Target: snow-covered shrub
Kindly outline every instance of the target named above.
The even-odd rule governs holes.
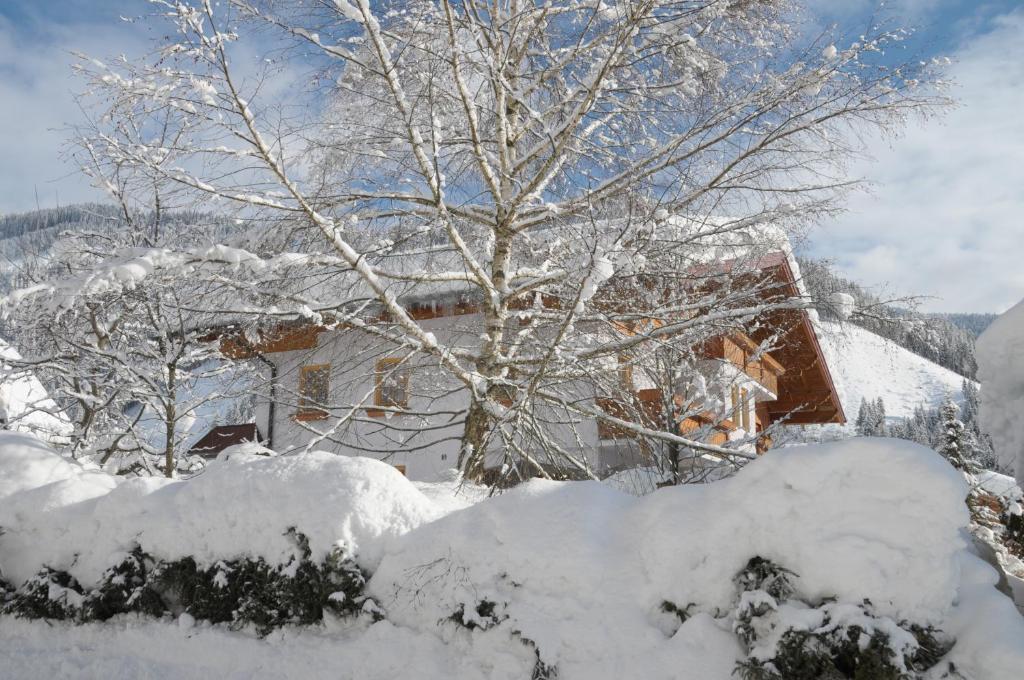
[[[103,575],[96,587],[87,593],[84,602],[82,617],[86,620],[106,620],[116,615],[132,612],[136,612],[157,617],[165,611],[165,606],[159,595],[153,588],[149,578],[154,565],[151,557],[143,552],[139,546],[135,546],[120,563],[109,568]]]
[[[161,594],[169,611],[175,614],[186,613],[196,619],[217,623],[230,623],[234,627],[252,625],[260,635],[265,635],[274,629],[286,625],[307,625],[321,622],[326,610],[338,616],[357,615],[365,611],[374,612],[378,609],[363,593],[367,575],[339,549],[331,552],[321,563],[312,562],[307,537],[293,529],[289,532],[300,551],[284,564],[272,565],[261,557],[222,560],[204,568],[191,557],[162,563],[153,571],[152,587]]]
[[[875,438],[772,451],[731,478],[701,487],[669,487],[636,499],[592,482],[559,483],[537,480],[423,526],[403,536],[375,570],[368,591],[387,606],[387,622],[405,628],[430,631],[453,614],[475,616],[482,601],[497,603],[485,629],[473,628],[474,639],[503,634],[535,641],[541,660],[565,678],[600,677],[610,668],[628,668],[634,677],[673,677],[673,668],[699,668],[682,677],[727,678],[755,647],[764,653],[754,657],[765,665],[784,651],[825,646],[827,661],[840,671],[888,664],[903,672],[928,665],[934,645],[916,631],[936,627],[960,639],[964,630],[950,624],[956,605],[965,546],[962,530],[969,523],[964,477],[932,450],[903,441]],[[745,618],[750,629],[748,649],[735,625]],[[745,591],[749,610],[738,616],[737,589]]]
[[[14,597],[15,589],[13,585],[3,577],[2,571],[0,574],[0,614],[6,611],[8,604]]]
[[[5,608],[5,612],[19,617],[64,620],[78,619],[82,613],[84,601],[83,589],[76,579],[66,572],[45,567],[20,587]]]
[[[366,659],[360,677],[383,677],[388,662],[423,661],[419,645],[444,662],[423,677],[574,678],[628,677],[730,680],[741,661],[749,673],[801,672],[802,663],[851,678],[894,667],[911,679],[949,646],[933,629],[941,629],[958,642],[930,673],[938,679],[953,662],[966,678],[1013,678],[1024,662],[1024,622],[1008,598],[994,589],[995,572],[965,549],[967,484],[936,452],[902,441],[876,438],[772,451],[728,479],[699,487],[668,487],[638,499],[593,482],[562,483],[538,480],[465,508],[441,510],[397,472],[380,462],[322,454],[230,457],[188,481],[140,479],[100,482],[83,473],[0,497],[0,569],[18,587],[46,564],[77,579],[85,603],[107,584],[115,609],[136,602],[117,575],[141,572],[168,615],[203,618],[260,632],[336,614],[372,621],[386,611],[386,622],[347,627],[338,644],[405,650],[402,659]],[[117,570],[136,544],[144,558]]]
[[[262,636],[283,625],[307,625],[321,622],[326,611],[338,616],[367,615],[378,621],[381,609],[364,593],[367,574],[338,547],[320,563],[312,561],[307,537],[294,529],[289,532],[298,547],[298,553],[285,564],[272,565],[261,557],[221,560],[207,567],[201,566],[191,557],[157,563],[137,545],[120,563],[108,568],[94,589],[87,590],[68,572],[46,568],[0,601],[5,602],[3,612],[26,618],[69,620],[80,622],[103,621],[120,614],[135,613],[152,616],[187,614],[195,619],[241,627],[251,625]],[[0,596],[8,592],[0,587]]]
[[[243,452],[210,463],[200,475],[186,481],[155,478],[122,478],[86,469],[25,435],[0,435],[0,524],[6,531],[0,538],[0,566],[10,581],[18,586],[45,565],[68,571],[86,587],[93,587],[112,564],[111,555],[121,555],[137,544],[158,563],[191,557],[204,569],[222,560],[261,556],[269,565],[286,564],[299,550],[288,530],[295,526],[306,538],[311,561],[321,563],[339,546],[364,569],[373,571],[387,547],[403,533],[444,513],[391,465],[379,461],[320,452],[271,457]]]
[[[792,598],[796,591],[793,582],[798,575],[768,560],[755,556],[735,578],[740,595],[734,614],[734,628],[749,655],[737,663],[736,673],[745,680],[907,680],[932,667],[953,647],[952,642],[931,627],[904,622],[877,615],[868,600],[858,604],[840,603],[830,599],[816,605]]]
[[[448,620],[468,630],[487,630],[507,619],[507,615],[502,612],[503,607],[491,600],[483,599],[467,610],[465,603],[460,603]]]
[[[664,599],[659,608],[663,614],[671,615],[680,624],[685,623],[690,616],[690,610],[697,605],[691,603],[681,609],[677,604]]]
[[[750,560],[745,568],[737,574],[734,580],[741,594],[735,617],[734,630],[745,645],[750,646],[757,638],[757,633],[753,625],[753,621],[774,610],[778,602],[788,600],[795,590],[790,580],[796,575],[769,560],[756,556]]]
[[[77,477],[83,472],[83,467],[74,461],[59,455],[44,442],[29,434],[7,431],[0,431],[0,500],[19,492],[31,490],[56,482]]]
[[[364,594],[367,576],[388,544],[409,529],[442,513],[392,466],[373,460],[348,458],[321,452],[272,458],[243,450],[213,463],[197,478],[179,481],[145,478],[126,479],[87,469],[28,436],[0,433],[0,569],[15,588],[9,610],[27,617],[102,620],[124,613],[189,615],[197,619],[253,627],[261,633],[285,624],[308,624],[321,621],[325,615],[380,617],[380,607]]]

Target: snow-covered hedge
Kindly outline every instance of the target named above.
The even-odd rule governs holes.
[[[442,512],[393,467],[373,459],[344,457],[317,451],[299,456],[269,457],[241,451],[209,465],[204,472],[186,481],[157,478],[118,478],[66,460],[27,435],[0,433],[0,510],[0,566],[7,579],[17,584],[35,575],[42,565],[69,571],[83,585],[96,583],[108,567],[119,563],[137,544],[159,561],[191,557],[204,566],[233,557],[261,557],[271,564],[286,563],[296,551],[288,531],[296,529],[307,537],[313,560],[320,561],[339,546],[371,572],[394,540],[416,526],[439,517]]]
[[[415,655],[446,650],[477,677],[539,678],[698,678],[702,680],[802,678],[1012,678],[1024,661],[1024,623],[1009,600],[993,588],[996,573],[965,550],[966,488],[962,477],[933,452],[904,441],[873,439],[773,451],[732,478],[704,486],[667,488],[638,499],[597,483],[536,481],[463,509],[441,508],[385,463],[316,453],[270,458],[239,452],[189,481],[119,480],[77,466],[24,436],[0,434],[0,570],[14,589],[12,612],[61,618],[53,602],[81,611],[135,611],[255,624],[260,633],[284,623],[309,623],[341,601],[340,613],[373,610],[341,635],[340,645],[418,639],[409,662],[427,669],[447,666]],[[388,677],[383,669],[366,668],[360,678]]]

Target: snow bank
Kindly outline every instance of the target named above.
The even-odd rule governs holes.
[[[775,451],[745,468],[734,478],[704,486],[673,487],[636,499],[597,483],[536,481],[410,532],[383,558],[369,589],[387,609],[390,621],[427,631],[459,611],[472,620],[482,600],[497,603],[496,618],[508,617],[508,626],[536,644],[543,662],[557,665],[564,677],[615,677],[612,667],[631,677],[672,677],[679,660],[658,623],[664,601],[708,614],[728,611],[737,596],[732,578],[754,556],[766,557],[797,573],[798,596],[814,601],[829,597],[855,604],[871,599],[880,615],[940,625],[953,605],[959,581],[958,555],[965,545],[959,530],[968,523],[965,480],[936,454],[914,444],[898,440],[868,439]],[[734,660],[739,651],[731,632],[698,623],[702,642]]]
[[[0,418],[7,424],[6,429],[33,433],[48,441],[58,441],[71,433],[73,427],[64,414],[50,397],[40,381],[30,371],[12,368],[7,362],[20,360],[21,356],[15,349],[4,342],[0,340]]]
[[[1015,472],[1018,481],[1024,486],[1024,300],[994,321],[977,341],[976,348],[979,378],[982,384],[980,418],[982,426],[992,438],[996,453],[1002,463]]]
[[[76,477],[85,472],[81,465],[58,455],[44,443],[32,436],[21,433],[0,430],[0,500],[17,492],[38,488],[53,483]]]
[[[291,526],[308,536],[314,559],[321,559],[338,543],[365,568],[372,570],[394,538],[443,513],[390,465],[372,459],[344,457],[320,451],[272,458],[241,452],[210,464],[202,474],[184,481],[149,478],[118,479],[99,472],[86,472],[39,444],[30,447],[27,437],[0,437],[0,461],[4,461],[3,474],[27,461],[29,471],[4,487],[8,493],[0,498],[0,568],[8,579],[17,584],[32,576],[43,565],[65,570],[87,585],[95,583],[104,569],[115,564],[136,543],[159,560],[192,556],[201,564],[242,556],[262,556],[272,564],[284,563],[296,549],[285,533]]]
[[[925,448],[900,440],[862,439],[773,451],[735,476],[709,485],[665,488],[639,499],[595,482],[534,481],[496,497],[435,503],[385,463],[318,452],[274,457],[236,450],[191,480],[115,479],[79,468],[21,436],[0,437],[0,473],[24,464],[30,470],[6,485],[0,499],[0,567],[12,582],[27,578],[43,564],[69,571],[87,585],[136,541],[160,560],[192,555],[201,562],[255,554],[277,563],[294,551],[284,532],[292,525],[308,535],[317,558],[341,540],[372,575],[367,588],[385,615],[381,622],[327,623],[326,629],[280,630],[265,643],[201,624],[182,635],[177,627],[131,619],[69,628],[0,618],[0,656],[9,656],[25,675],[52,678],[81,671],[118,679],[145,669],[151,677],[281,677],[335,677],[340,667],[361,680],[401,677],[414,667],[418,678],[523,678],[543,667],[557,667],[559,680],[622,678],[729,680],[744,651],[732,627],[737,598],[734,576],[758,555],[794,572],[795,597],[813,604],[829,597],[850,610],[870,599],[875,615],[936,626],[959,638],[949,658],[970,678],[1000,678],[1024,664],[1024,622],[1008,599],[993,588],[997,574],[966,550],[966,482],[942,458]],[[103,640],[105,653],[92,657],[92,640]],[[666,613],[666,602],[687,616]]]

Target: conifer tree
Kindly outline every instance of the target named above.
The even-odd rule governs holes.
[[[869,436],[869,432],[867,430],[867,424],[871,419],[871,405],[867,402],[866,398],[862,397],[856,421],[856,432],[858,436]]]
[[[874,411],[874,418],[872,432],[872,436],[887,436],[886,419],[886,412],[884,402],[882,397],[878,397],[875,404]]]
[[[941,439],[937,451],[955,467],[961,470],[967,470],[969,466],[969,459],[970,453],[964,424],[959,418],[959,407],[949,397],[940,408],[941,427],[942,425]]]

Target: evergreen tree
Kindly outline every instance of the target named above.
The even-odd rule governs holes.
[[[863,397],[861,403],[856,421],[856,432],[858,436],[873,436],[877,437],[888,436],[884,401],[880,396],[871,402]]]
[[[977,418],[979,410],[980,396],[980,392],[977,384],[970,380],[964,379],[962,383],[962,391],[964,398],[964,404],[962,414],[962,420],[966,427],[977,426]]]
[[[867,423],[872,420],[872,408],[868,401],[863,397],[862,397],[856,421],[856,432],[858,436],[869,436],[869,433],[867,429]]]
[[[887,436],[886,417],[886,412],[884,402],[882,397],[878,397],[876,401],[874,410],[873,435],[881,437]]]
[[[964,424],[959,418],[959,409],[951,398],[947,398],[939,410],[942,428],[940,442],[936,450],[942,455],[955,467],[961,470],[967,470],[969,466],[969,460],[971,452],[968,445],[967,434]]]

